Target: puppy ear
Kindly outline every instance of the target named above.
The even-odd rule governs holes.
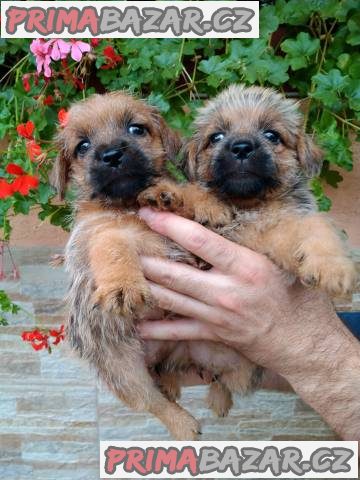
[[[309,178],[319,175],[322,166],[323,156],[323,151],[315,143],[310,135],[304,133],[299,136],[297,144],[297,156],[302,169]]]
[[[168,126],[164,119],[158,114],[158,119],[159,129],[161,140],[165,151],[169,160],[175,161],[177,155],[180,151],[182,146],[182,141],[180,135]]]
[[[198,142],[193,140],[189,140],[183,149],[183,153],[182,158],[181,167],[189,181],[194,181],[196,176],[196,168],[198,152]]]
[[[71,158],[68,152],[65,147],[65,142],[62,134],[60,133],[57,138],[56,141],[59,151],[57,158],[56,158],[53,170],[51,174],[51,183],[56,189],[58,193],[61,200],[65,199],[64,198],[66,187],[70,177],[71,163]]]

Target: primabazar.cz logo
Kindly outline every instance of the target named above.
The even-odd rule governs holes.
[[[259,1],[106,1],[85,1],[1,1],[1,37],[6,38],[53,38],[57,37],[68,38],[80,37],[85,38],[101,36],[111,38],[130,38],[134,37],[155,38],[259,38]]]
[[[160,478],[202,478],[222,478],[226,479],[239,478],[255,479],[282,478],[320,478],[324,479],[335,478],[345,479],[350,478],[358,478],[358,442],[343,441],[323,442],[289,442],[285,441],[271,442],[237,442],[205,441],[187,442],[147,441],[116,442],[100,442],[100,478],[132,479],[145,478],[155,479]]]

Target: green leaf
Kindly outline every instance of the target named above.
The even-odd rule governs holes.
[[[271,5],[264,5],[260,10],[260,16],[259,25],[260,33],[262,38],[267,38],[271,34],[277,30],[279,26],[279,18],[276,13],[275,7]]]
[[[298,25],[305,24],[310,16],[311,12],[311,6],[309,1],[289,0],[277,0],[275,3],[275,7],[281,23],[286,23],[292,25]]]
[[[328,161],[324,161],[321,173],[321,178],[325,179],[326,182],[334,188],[338,188],[338,184],[343,180],[343,178],[340,173],[336,170],[332,170]]]
[[[161,93],[157,93],[153,92],[147,97],[147,102],[152,105],[158,108],[160,112],[165,113],[167,113],[170,109],[170,105],[169,103],[164,97]]]
[[[353,79],[349,82],[349,83],[346,88],[345,93],[349,101],[349,107],[356,111],[360,111],[360,84],[359,80]]]
[[[251,83],[259,82],[261,84],[269,83],[278,86],[286,82],[290,78],[287,72],[289,65],[288,61],[281,57],[267,55],[264,58],[257,61],[249,63],[244,70],[247,81]]]
[[[252,62],[254,61],[254,58],[259,58],[268,48],[267,42],[264,38],[257,39],[251,39],[248,43],[243,40],[231,40],[229,44],[229,50],[230,54],[229,59],[232,61],[239,61],[244,60]]]
[[[316,99],[321,101],[325,106],[338,110],[342,107],[343,103],[340,96],[347,86],[349,82],[349,78],[346,74],[344,77],[338,69],[331,69],[328,73],[324,74],[318,74],[312,77],[316,84],[316,88],[312,95]]]
[[[335,119],[334,119],[329,127],[322,131],[318,132],[319,141],[325,152],[325,159],[331,163],[339,166],[350,172],[353,167],[353,162],[351,148],[350,150],[351,143],[348,137],[343,137],[337,126]]]
[[[329,211],[331,207],[331,200],[324,194],[323,187],[321,180],[318,178],[314,178],[311,182],[311,188],[317,202],[318,209],[321,211]]]
[[[16,315],[19,312],[20,308],[19,306],[12,302],[4,290],[0,290],[0,312],[11,313],[12,315]],[[8,321],[6,317],[5,316],[0,314],[0,325],[4,326],[8,325]]]
[[[16,214],[22,214],[26,215],[29,213],[31,205],[33,204],[33,201],[27,196],[23,196],[19,194],[16,193],[13,195],[15,199],[13,206],[14,212]]]
[[[231,65],[231,61],[228,59],[223,60],[221,56],[215,56],[207,60],[202,60],[199,65],[198,69],[208,75],[206,79],[207,84],[212,87],[218,88],[223,82],[231,80],[235,80],[233,70],[228,69]]]
[[[300,32],[295,39],[288,39],[284,41],[281,45],[281,49],[286,53],[287,53],[286,57],[288,60],[292,69],[295,70],[306,67],[309,63],[311,55],[312,56],[319,50],[320,44],[320,40],[317,38],[312,38],[309,34],[304,32]]]
[[[346,40],[348,44],[353,45],[359,45],[360,43],[360,12],[358,12],[350,18],[347,24],[348,29],[350,33],[349,34]]]
[[[345,71],[347,68],[349,64],[351,57],[348,53],[342,53],[338,58],[338,60],[336,64],[339,69],[343,71]]]
[[[38,199],[40,204],[46,204],[55,194],[56,193],[54,188],[49,184],[41,182],[39,185],[38,190]]]

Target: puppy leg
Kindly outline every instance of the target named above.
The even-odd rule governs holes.
[[[357,275],[354,265],[349,256],[342,241],[334,228],[326,217],[320,214],[315,214],[302,217],[285,219],[263,236],[261,249],[283,268],[298,275],[303,283],[308,286],[317,286],[333,295],[341,295],[349,293],[355,286]]]
[[[143,275],[139,261],[135,245],[131,245],[127,237],[119,229],[113,228],[111,229],[106,229],[93,235],[89,244],[89,255],[90,267],[95,281],[96,289],[93,296],[93,303],[101,305],[105,310],[109,312],[113,311],[124,316],[131,316],[139,312],[146,306],[152,304],[152,299],[148,285]]]
[[[219,381],[216,381],[210,384],[207,397],[207,404],[210,409],[219,417],[224,417],[228,415],[229,411],[233,405],[232,394],[228,387]]]
[[[200,431],[200,426],[196,419],[176,403],[168,400],[158,389],[155,385],[146,367],[143,356],[140,351],[141,347],[140,343],[134,339],[125,341],[118,345],[117,349],[109,349],[106,345],[101,356],[101,361],[97,362],[97,367],[101,376],[118,398],[131,408],[140,411],[145,411],[154,415],[165,425],[176,440],[195,440]]]
[[[169,401],[176,402],[180,398],[181,394],[181,390],[178,376],[174,373],[160,373],[159,387],[161,391],[166,397]]]
[[[230,223],[232,219],[232,212],[231,208],[223,203],[215,196],[203,188],[196,184],[178,184],[168,181],[160,181],[160,182],[142,192],[138,197],[138,201],[141,206],[150,206],[165,211],[172,211],[186,218],[192,219],[201,224],[211,227],[219,227]]]

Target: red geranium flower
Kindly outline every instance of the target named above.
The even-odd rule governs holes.
[[[18,192],[23,195],[28,195],[30,191],[30,190],[35,189],[38,187],[39,183],[39,179],[36,177],[31,175],[25,174],[26,175],[21,175],[19,176],[12,182],[13,192]]]
[[[13,175],[22,175],[25,173],[21,166],[18,165],[13,163],[11,163],[6,166],[6,172]]]
[[[103,53],[104,56],[106,61],[106,64],[101,66],[101,69],[110,69],[114,68],[117,64],[123,60],[122,56],[115,53],[115,52],[114,48],[110,45],[108,45],[108,46],[104,48]]]
[[[37,329],[36,329],[32,331],[27,331],[23,332],[21,336],[23,341],[29,341],[34,350],[38,351],[44,348],[49,348],[48,339],[48,335],[42,333]]]
[[[29,121],[23,124],[19,124],[17,127],[17,131],[19,135],[23,137],[28,139],[32,139],[33,137],[33,133],[35,126],[33,122],[31,121]]]
[[[38,157],[42,153],[40,145],[37,144],[35,140],[30,140],[26,142],[26,147],[27,153],[31,161],[34,162],[36,161],[36,157]]]
[[[64,325],[61,325],[60,329],[58,330],[50,330],[49,332],[50,336],[54,337],[53,345],[57,345],[58,344],[63,340],[64,340]]]
[[[11,183],[8,183],[5,179],[1,179],[0,177],[0,199],[4,199],[12,195],[13,193],[13,187]]]
[[[100,39],[96,38],[92,38],[91,40],[90,38],[90,43],[93,48],[94,46],[94,48],[98,46],[100,42]]]
[[[58,115],[58,119],[61,127],[65,127],[67,123],[68,119],[68,112],[63,108],[59,110]]]

